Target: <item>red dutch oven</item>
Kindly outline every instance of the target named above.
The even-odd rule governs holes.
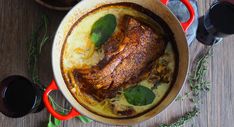
[[[95,0],[91,2],[88,0],[84,0],[79,3],[72,9],[69,12],[62,21],[56,33],[53,44],[52,55],[52,64],[54,76],[55,80],[53,80],[46,90],[43,96],[44,103],[49,112],[56,118],[62,120],[68,120],[82,114],[96,121],[109,124],[118,125],[126,125],[135,124],[146,120],[155,116],[165,109],[169,104],[171,104],[178,94],[182,87],[186,78],[189,65],[189,54],[187,41],[185,36],[185,32],[192,23],[194,19],[194,11],[191,5],[188,0],[180,0],[187,8],[190,14],[190,17],[188,21],[180,23],[180,22],[167,6],[168,0],[144,0],[146,1],[140,0]],[[80,18],[84,15],[93,10],[104,5],[111,4],[119,3],[122,2],[127,2],[136,4],[146,8],[155,14],[163,19],[168,25],[173,33],[177,48],[178,52],[178,74],[175,82],[165,98],[161,102],[161,103],[149,111],[139,116],[134,117],[130,118],[119,119],[113,118],[108,118],[94,113],[90,111],[84,107],[77,101],[68,88],[63,78],[61,68],[61,58],[62,48],[66,37],[73,24]],[[66,99],[73,107],[69,113],[65,115],[59,113],[55,111],[49,101],[48,96],[50,92],[55,90],[59,90],[63,94]]]

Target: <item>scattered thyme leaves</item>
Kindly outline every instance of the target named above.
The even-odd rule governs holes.
[[[190,99],[193,103],[197,104],[200,100],[199,101],[199,96],[203,94],[204,93],[208,92],[210,89],[210,82],[205,78],[207,78],[208,68],[208,60],[212,53],[211,52],[212,47],[210,48],[200,55],[196,63],[196,65],[193,72],[192,73],[189,77],[188,79],[191,90],[192,94],[191,92],[192,97]],[[187,95],[187,96],[191,94],[189,93],[185,94]]]
[[[194,65],[190,74],[188,78],[188,82],[190,86],[190,91],[185,93],[184,97],[183,95],[182,97],[181,95],[177,97],[176,101],[181,101],[187,98],[194,104],[194,108],[193,111],[190,111],[180,118],[175,122],[169,125],[163,124],[159,126],[162,127],[180,127],[184,125],[187,121],[189,121],[195,117],[199,113],[199,109],[197,107],[198,102],[200,102],[200,98],[199,97],[210,90],[210,83],[206,78],[208,71],[208,60],[210,57],[212,53],[212,51],[211,53],[213,47],[208,47],[210,48],[207,48],[198,55],[194,62]]]
[[[191,111],[187,112],[184,116],[180,117],[177,121],[173,123],[168,125],[166,124],[162,124],[158,127],[181,127],[182,126],[193,118],[198,115],[199,111],[197,108],[195,108]]]
[[[184,97],[183,95],[182,97],[181,95],[177,97],[176,101],[181,100],[183,100],[190,97],[190,100],[194,103],[200,102],[199,101],[198,97],[203,93],[208,92],[210,89],[210,83],[206,78],[208,71],[208,60],[212,53],[212,47],[209,47],[208,49],[202,52],[201,53],[197,58],[191,72],[188,78],[188,82],[190,86],[190,91],[185,93]]]

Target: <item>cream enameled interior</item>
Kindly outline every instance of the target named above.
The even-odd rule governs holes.
[[[76,5],[66,16],[61,23],[57,31],[54,41],[52,53],[52,63],[53,67],[54,77],[60,90],[73,107],[83,114],[97,121],[112,124],[121,125],[134,124],[143,121],[152,117],[159,113],[164,109],[172,102],[179,92],[184,82],[187,73],[188,65],[188,48],[187,44],[183,30],[175,16],[169,11],[167,7],[162,4],[158,1],[154,0],[149,0],[145,1],[139,0],[97,0],[90,2],[90,0],[84,0]],[[135,3],[144,7],[150,10],[163,19],[168,23],[174,34],[178,49],[179,53],[179,70],[177,79],[171,91],[162,103],[155,108],[151,111],[145,114],[138,117],[121,119],[112,119],[99,116],[89,111],[83,107],[77,102],[68,89],[64,81],[62,76],[60,64],[61,58],[61,52],[62,48],[65,38],[73,24],[82,16],[95,8],[104,5],[102,4],[117,3],[119,2],[130,2]]]

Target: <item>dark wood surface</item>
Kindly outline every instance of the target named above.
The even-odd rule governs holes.
[[[30,35],[40,19],[41,15],[44,13],[48,15],[50,20],[49,31],[53,36],[61,20],[67,12],[60,12],[47,9],[38,5],[32,0],[0,0],[0,76],[0,80],[7,76],[15,74],[23,75],[27,77],[27,41],[30,37]],[[223,43],[216,45],[213,50],[213,55],[209,61],[209,71],[208,78],[211,82],[211,90],[208,94],[201,97],[202,101],[200,105],[201,112],[197,118],[185,125],[187,127],[191,127],[192,125],[195,127],[234,127],[234,84],[234,64],[234,36],[230,36],[224,39]],[[149,120],[134,126],[137,127],[155,127],[161,123],[167,123],[171,122],[184,113],[189,110],[191,110],[191,104],[186,101],[179,101],[173,103],[165,110],[157,116]],[[6,117],[0,113],[0,127],[45,127],[48,120],[48,114],[45,108],[42,112],[28,115],[22,118],[14,119]],[[40,78],[44,84],[48,84],[53,77],[51,66],[51,48],[52,42],[51,40],[45,45],[40,58]],[[108,125],[96,122],[85,124],[81,123],[78,119],[73,119],[62,123],[61,127],[88,127],[86,126],[95,127],[103,127]],[[191,63],[199,52],[205,47],[197,41],[194,41],[190,48]],[[213,0],[199,0],[200,15],[203,15]],[[57,100],[60,100],[60,103],[68,107],[69,105],[58,91],[56,95]],[[181,94],[188,90],[188,84],[185,84]]]

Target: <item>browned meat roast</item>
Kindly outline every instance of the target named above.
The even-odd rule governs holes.
[[[110,98],[115,96],[117,90],[125,85],[132,80],[136,80],[140,76],[144,70],[150,66],[152,62],[163,54],[166,46],[166,42],[156,33],[155,33],[153,29],[141,22],[134,18],[129,16],[125,16],[121,26],[123,31],[115,35],[111,38],[103,45],[105,54],[105,58],[96,66],[89,69],[77,69],[73,71],[73,72],[81,90],[84,91],[98,100],[102,100],[106,98]]]

